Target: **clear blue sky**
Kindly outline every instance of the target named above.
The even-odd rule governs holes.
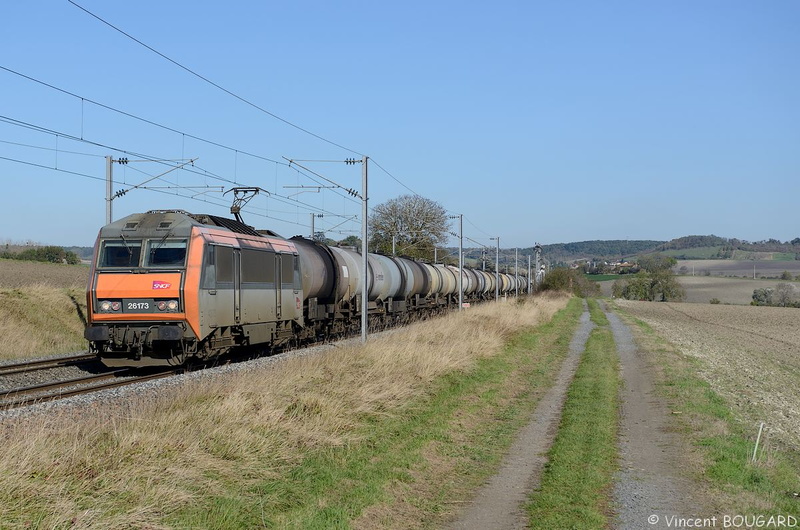
[[[669,239],[689,234],[713,234],[752,240],[799,237],[797,217],[800,177],[800,1],[531,2],[348,2],[162,1],[116,2],[76,0],[79,4],[175,60],[280,117],[354,151],[368,155],[410,189],[467,216],[464,235],[493,246],[487,236],[500,235],[502,247],[599,239]],[[287,196],[315,183],[287,166],[249,157],[243,151],[282,162],[282,158],[339,160],[356,155],[299,131],[197,79],[64,0],[1,3],[0,65],[95,101],[234,149],[228,150],[128,118],[0,70],[0,156],[95,177],[99,180],[0,159],[0,239],[89,246],[105,218],[104,155],[135,157],[111,148],[167,159],[197,158],[195,172],[176,171],[149,186],[231,186],[211,174]],[[255,197],[246,221],[288,236],[308,232],[309,210],[329,212],[316,225],[325,230],[360,212],[359,205],[330,190],[294,195],[303,205],[277,198]],[[114,218],[151,209],[175,208],[226,215],[228,198],[206,188],[134,190],[114,201]],[[115,167],[115,190],[130,187],[168,169],[160,163],[139,162]],[[374,165],[369,168],[372,206],[409,191]],[[346,186],[360,189],[360,167],[314,162],[308,167]],[[97,146],[12,125],[9,118],[101,144]],[[345,222],[339,229],[358,230],[358,224]],[[206,192],[193,200],[180,196]]]

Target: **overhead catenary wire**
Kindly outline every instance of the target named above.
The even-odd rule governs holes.
[[[125,154],[131,156],[139,157],[148,161],[161,163],[169,167],[173,167],[162,158],[150,156],[137,152],[112,146],[83,138],[79,138],[64,132],[51,129],[19,120],[2,115],[0,115],[0,122],[2,122],[36,131],[44,134],[48,134],[93,146]],[[285,201],[290,201],[292,206],[299,206],[310,211],[320,211],[327,214],[334,215],[338,215],[337,213],[325,210],[313,205],[308,204],[298,200],[280,195],[272,192],[270,196],[280,202],[290,204]],[[223,177],[205,169],[195,166],[195,168],[182,168],[186,172],[206,176],[238,186],[244,185],[242,183]],[[146,175],[147,173],[130,166],[134,171],[138,171]],[[294,168],[298,174],[306,175]]]
[[[270,193],[269,198],[283,204],[300,207],[313,212],[320,212],[328,216],[335,217],[344,217],[346,216],[322,209],[316,206],[301,202],[286,196]],[[243,183],[235,181],[206,170],[196,165],[193,167],[199,171],[184,168],[186,172],[209,177],[210,178],[238,186],[244,185]],[[133,166],[129,166],[131,170],[136,171],[146,176],[153,176]],[[281,213],[289,215],[297,213],[295,212],[276,210],[272,209],[272,213]],[[176,184],[165,179],[159,179],[171,184]]]
[[[188,133],[170,127],[82,96],[1,65],[0,69],[81,100],[82,105],[87,102],[125,116],[190,138],[262,160],[280,164],[281,162],[243,150],[238,149]],[[335,146],[363,157],[363,154],[355,150],[348,148],[319,136],[273,114],[231,92],[191,70],[131,36],[71,0],[67,1],[116,30],[125,35],[176,65],[186,70],[218,88],[258,109],[263,111],[285,123]],[[371,162],[393,180],[414,195],[423,197],[403,182],[377,162],[374,158],[370,158]]]
[[[310,211],[319,212],[329,215],[340,215],[338,214],[324,209],[298,200],[291,197],[270,192],[269,197],[274,199],[278,202],[295,206],[299,206]],[[243,183],[232,180],[196,166],[199,169],[204,172],[202,174],[211,178],[239,186],[245,185]],[[184,169],[188,172],[193,173],[198,173],[190,169]]]
[[[249,156],[258,159],[280,165],[288,165],[280,161],[244,150],[234,148],[216,141],[207,139],[151,120],[80,95],[46,82],[27,75],[7,67],[0,65],[0,69],[69,96],[79,99],[83,102],[87,102],[102,108],[155,127],[199,141],[217,147]]]
[[[470,241],[478,245],[479,245],[480,248],[488,248],[488,245],[485,244],[475,240],[469,237],[465,236],[463,236],[464,238],[465,239]]]
[[[0,65],[0,69],[14,75],[77,99],[81,99],[81,112],[83,116],[83,107],[86,102],[99,107],[121,115],[181,136],[185,139],[186,137],[236,153],[237,157],[241,154],[252,158],[287,167],[292,167],[291,160],[289,163],[283,162],[245,150],[237,148],[165,125],[143,117],[103,103],[25,74],[5,66]],[[424,197],[407,185],[384,167],[374,158],[370,158],[371,162],[394,181],[414,195],[420,197]],[[333,189],[333,193],[353,202],[358,202],[349,195],[352,195],[350,188],[341,187],[349,193],[345,194]],[[305,172],[299,171],[300,174],[320,185],[320,181]],[[468,219],[466,220],[479,231],[489,236]],[[305,168],[308,171],[329,182],[327,178]],[[361,154],[355,151],[345,148],[344,149],[352,153]],[[83,122],[80,140],[83,140]],[[88,12],[81,6],[74,4],[78,7]],[[294,160],[294,162],[301,162],[306,160]],[[52,149],[56,151],[65,152],[59,149]],[[63,134],[53,133],[63,137]],[[335,163],[340,160],[330,160]],[[79,140],[75,136],[72,140]],[[370,207],[371,212],[375,207]]]
[[[104,155],[72,151],[61,149],[34,145],[4,140],[0,140],[0,143],[12,145],[34,149],[52,151],[56,151],[60,153],[100,158],[104,158]]]
[[[27,161],[6,157],[0,156],[0,159],[12,162],[54,171],[99,181],[105,182],[105,178],[95,176],[84,173],[77,172]],[[196,194],[191,196],[176,192],[172,193],[153,187],[142,186],[139,188],[164,194],[173,195],[192,200],[205,203],[224,208],[229,208],[230,204],[204,199],[198,199]],[[249,208],[243,210],[250,214],[303,227],[304,223],[292,221],[288,219],[275,217]],[[148,173],[142,171],[132,167],[130,168],[150,177]],[[162,178],[158,178],[169,184],[174,183]],[[330,216],[337,216],[339,215],[331,212]],[[180,189],[186,187],[176,187]],[[291,213],[289,212],[280,212],[283,213]]]
[[[412,189],[401,181],[372,158],[370,158],[370,162],[377,167],[392,179],[414,195],[420,197],[424,197]]]
[[[144,161],[161,163],[170,167],[175,166],[166,163],[176,161],[163,159],[82,138],[77,137],[58,131],[5,116],[0,115],[0,121],[26,128],[45,134],[51,135],[133,156],[139,157]],[[359,220],[359,215],[346,216],[317,207],[287,196],[283,196],[276,193],[269,196],[277,202],[336,217],[347,217],[343,221],[328,230],[331,231],[348,222],[355,222]],[[227,178],[196,165],[190,168],[184,168],[184,171],[235,185],[243,185],[243,183]],[[4,157],[0,157],[5,160],[26,164],[46,169],[54,170],[100,181],[106,181],[103,178],[48,166]],[[267,215],[263,216],[267,218],[286,222],[304,227],[303,223],[291,221]],[[130,169],[148,177],[154,176],[130,164]],[[86,153],[80,153],[72,151],[58,150],[62,152],[67,152],[103,158],[103,156]],[[228,205],[206,200],[201,202],[227,208]],[[37,149],[52,150],[56,149],[26,144],[21,145]],[[157,179],[178,187],[176,183],[157,176]],[[275,213],[281,213],[290,215],[296,212],[271,210]],[[177,196],[193,199],[195,197],[174,193]],[[3,142],[15,145],[18,142]],[[261,213],[245,210],[249,213]],[[320,175],[325,180],[330,180]],[[293,168],[301,174],[297,169]]]
[[[181,136],[185,141],[186,137],[236,153],[238,159],[239,154],[251,157],[255,159],[286,167],[291,167],[288,163],[277,160],[245,150],[233,147],[174,128],[100,102],[59,87],[52,84],[22,73],[7,67],[0,65],[0,69],[17,76],[80,100],[83,112],[83,103],[88,102],[101,108],[117,113],[121,115]],[[315,178],[301,171],[300,174],[315,182],[320,183]],[[358,202],[347,195],[334,191],[336,194],[353,201]],[[83,130],[80,138],[83,139]]]
[[[372,158],[370,158],[370,161],[393,180],[414,195],[418,197],[424,198],[425,197],[418,193],[396,177],[382,166],[376,161]],[[488,237],[492,236],[477,226],[470,220],[465,216],[464,219],[477,230]],[[446,211],[451,214],[457,214],[453,211],[445,208]]]
[[[480,232],[487,237],[493,237],[488,233],[483,230],[473,223],[468,217],[464,216],[464,219],[474,228]]]
[[[286,204],[292,206],[297,206],[313,212],[321,212],[326,215],[337,217],[345,217],[340,214],[328,211],[309,204],[298,201],[292,198],[270,193],[269,198],[273,199],[280,203]],[[195,165],[193,168],[185,169],[189,173],[207,176],[213,179],[239,186],[244,184],[221,176]],[[152,175],[133,166],[128,166],[133,170],[148,176]],[[289,215],[296,213],[287,211],[276,210],[272,210],[273,213],[281,213]],[[304,223],[295,222],[291,222],[300,226],[304,226]],[[161,179],[170,184],[176,184],[165,179]],[[281,219],[273,217],[268,217],[272,219],[281,220]],[[348,219],[349,222],[354,219]],[[250,212],[252,210],[244,210]]]
[[[105,182],[105,178],[90,175],[78,172],[71,171],[60,168],[44,165],[3,156],[0,156],[0,160],[4,160],[8,161],[45,169],[57,171],[74,175],[86,178]]]
[[[152,47],[80,5],[72,0],[67,0],[72,4],[86,13],[154,53],[185,71],[244,103],[277,120],[317,139],[344,150],[363,157],[365,155],[326,138],[275,114],[255,103],[235,93],[193,70]]]
[[[182,136],[186,137],[224,149],[245,155],[257,159],[280,165],[291,167],[291,160],[288,164],[244,150],[236,148],[164,125],[148,119],[94,100],[27,75],[7,67],[0,65],[0,69],[12,74],[70,96],[81,100],[81,113],[83,117],[84,107],[86,102],[122,115]],[[317,135],[269,112],[255,104],[237,95],[152,48],[99,17],[71,0],[69,0],[72,4],[157,54],[230,95],[266,113],[287,124],[344,150],[363,156],[360,152],[348,148]],[[394,181],[414,195],[423,197],[385,168],[375,158],[370,158],[371,162]],[[472,226],[482,233],[488,236],[486,232],[467,219]],[[306,173],[298,172],[313,181],[319,183],[319,181]],[[335,190],[333,192],[349,200],[354,199]],[[83,139],[83,123],[81,123],[81,139]],[[351,192],[348,188],[341,187],[346,191]],[[58,148],[53,151],[64,152]],[[330,179],[317,175],[326,180]]]
[[[101,181],[105,182],[105,178],[95,176],[36,163],[12,158],[8,157],[0,156],[0,160],[4,160],[21,164],[59,172],[89,179]],[[187,199],[205,203],[224,208],[229,208],[229,204],[206,199],[200,199],[195,196],[181,194],[177,192],[173,193],[156,188],[142,187],[141,189],[152,192],[178,196]],[[248,214],[275,220],[303,227],[305,227],[305,224],[271,216],[252,209],[244,209]]]

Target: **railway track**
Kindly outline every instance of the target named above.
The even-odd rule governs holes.
[[[163,369],[156,372],[141,373],[141,369],[131,368],[122,368],[110,369],[101,365],[96,355],[87,354],[59,357],[42,360],[0,365],[0,411],[18,408],[96,392],[103,390],[117,388],[227,364],[237,364],[266,356],[252,349],[244,349],[212,363],[201,365],[194,365]],[[276,357],[311,346],[321,345],[326,341],[316,341],[301,347],[286,347],[271,353]],[[72,377],[38,373],[48,370],[68,369],[72,370]],[[27,378],[35,374],[34,385]],[[76,371],[85,375],[74,377]],[[98,370],[102,373],[90,373]],[[381,330],[373,329],[375,333]]]
[[[68,366],[81,365],[79,364],[95,361],[98,357],[94,354],[82,354],[64,357],[59,357],[36,361],[32,361],[10,364],[0,365],[0,376],[16,374]]]
[[[140,383],[147,381],[168,377],[184,372],[185,368],[171,369],[143,374],[129,368],[123,368],[74,377],[54,376],[45,382],[16,386],[2,385],[6,388],[0,392],[0,410],[7,410],[66,398]],[[61,357],[40,361],[26,362],[0,366],[0,380],[13,380],[13,376],[51,369],[55,371],[61,368],[96,362],[96,355],[76,355],[67,357]]]

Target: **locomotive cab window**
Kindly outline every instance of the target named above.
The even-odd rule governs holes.
[[[99,263],[99,267],[122,268],[139,267],[142,243],[143,242],[124,239],[118,240],[107,240],[102,242]]]
[[[178,240],[168,241],[152,240],[148,241],[145,266],[166,268],[173,267],[183,267],[185,263],[187,247],[187,240]]]

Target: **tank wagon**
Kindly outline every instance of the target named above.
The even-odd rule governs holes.
[[[350,249],[329,246],[300,237],[285,239],[270,231],[257,231],[238,221],[206,214],[193,214],[178,210],[163,210],[131,215],[101,228],[96,244],[87,293],[88,323],[84,333],[92,349],[107,366],[165,366],[212,359],[238,346],[257,346],[269,349],[357,332],[360,328],[362,281],[362,254]],[[369,253],[367,276],[369,325],[376,329],[458,307],[458,275],[463,277],[464,301],[471,302],[494,298],[496,275],[482,271],[425,263],[410,259]],[[528,285],[523,278],[500,273],[500,293],[513,293],[519,284],[521,294]]]

